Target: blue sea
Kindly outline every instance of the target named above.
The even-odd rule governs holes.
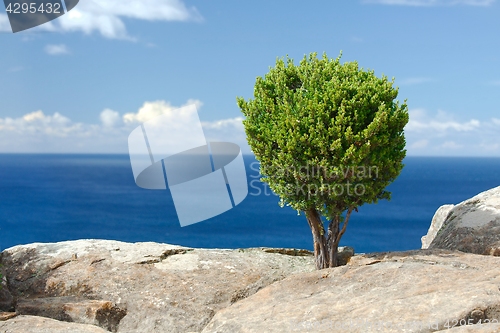
[[[0,250],[20,244],[81,239],[110,239],[131,242],[153,241],[195,247],[215,248],[284,247],[312,249],[312,237],[305,217],[289,207],[279,208],[278,199],[265,184],[254,181],[245,200],[232,210],[203,222],[184,227],[179,224],[169,190],[144,190],[135,185],[128,155],[118,155],[0,154]],[[341,244],[354,247],[356,252],[372,252],[416,249],[421,247],[420,239],[427,231],[434,213],[439,206],[451,203],[456,204],[481,192],[500,185],[500,158],[462,158],[406,157],[403,172],[387,189],[392,192],[392,200],[363,206],[352,216]],[[258,178],[258,166],[253,156],[244,156],[249,182]]]

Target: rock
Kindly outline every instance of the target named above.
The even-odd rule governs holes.
[[[9,312],[14,310],[14,300],[8,288],[7,281],[5,275],[4,268],[0,266],[0,276],[2,277],[0,280],[0,312],[3,311]]]
[[[453,326],[454,321],[472,324],[468,327],[452,328],[457,332],[468,332],[473,323],[480,319],[500,322],[500,257],[484,256],[438,249],[361,255],[354,256],[346,266],[293,275],[272,284],[252,295],[217,312],[202,333],[249,332],[408,332],[431,332]],[[476,326],[484,332],[497,332],[498,325],[488,324]]]
[[[46,317],[64,321],[96,325],[105,328],[109,331],[116,332],[119,322],[126,314],[126,310],[122,309],[108,301],[80,299],[66,296],[67,297],[52,297],[29,299],[22,299],[18,301],[16,308],[17,313],[23,315],[30,315]]]
[[[301,249],[278,248],[270,248],[262,247],[261,250],[267,253],[277,253],[285,255],[298,256],[311,256],[315,254],[312,251]]]
[[[110,331],[125,332],[200,332],[216,312],[253,294],[263,288],[292,274],[314,271],[314,261],[312,256],[294,256],[277,253],[268,253],[260,249],[220,250],[195,249],[165,244],[151,243],[129,243],[99,240],[80,240],[47,244],[39,243],[12,247],[1,252],[1,260],[11,293],[14,297],[19,311],[87,324],[92,323]],[[99,309],[105,308],[108,304],[109,321],[98,318]]]
[[[481,324],[469,325],[454,327],[452,329],[445,331],[448,333],[496,333],[500,332],[500,324],[496,323],[491,323],[489,324]]]
[[[500,187],[497,187],[481,193],[453,207],[448,214],[436,236],[428,247],[455,250],[478,254],[500,256]]]
[[[300,249],[295,249],[273,248],[259,248],[263,251],[267,253],[277,253],[286,255],[297,256],[313,256],[314,254],[312,251]],[[338,247],[338,256],[337,258],[339,266],[346,265],[354,254],[354,250],[352,247],[344,246],[342,247]]]
[[[338,254],[337,258],[338,266],[342,266],[347,264],[354,255],[354,249],[351,247],[345,246],[343,247],[339,247],[338,250]]]
[[[0,322],[0,332],[11,333],[69,333],[67,332],[76,333],[108,333],[108,331],[93,325],[88,325],[76,323],[63,322],[52,319],[33,316],[19,316],[6,321]]]
[[[427,249],[431,243],[434,239],[436,235],[441,228],[444,222],[450,211],[455,205],[444,205],[439,207],[433,216],[432,221],[426,236],[422,236],[421,240],[422,244],[422,249]]]
[[[14,317],[17,316],[17,313],[13,312],[0,312],[0,321],[5,321]]]
[[[14,299],[11,294],[9,290],[7,289],[6,285],[3,285],[1,290],[0,288],[0,311],[12,311],[14,308]]]

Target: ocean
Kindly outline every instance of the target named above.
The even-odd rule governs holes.
[[[278,199],[266,186],[258,181],[258,166],[253,156],[244,156],[249,181],[253,181],[246,199],[238,206],[223,214],[199,223],[184,227],[180,227],[169,190],[143,190],[135,185],[128,155],[8,154],[0,154],[0,250],[16,245],[37,242],[52,242],[80,239],[110,239],[131,242],[153,241],[194,247],[215,248],[281,247],[312,249],[312,237],[305,217],[289,207],[279,208]],[[421,247],[420,237],[426,234],[435,210],[443,204],[456,204],[481,192],[500,185],[500,158],[407,157],[404,162],[405,166],[401,174],[387,189],[392,192],[392,200],[360,207],[359,212],[353,214],[340,245],[352,246],[357,253],[416,249]]]

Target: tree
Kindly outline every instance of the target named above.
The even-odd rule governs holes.
[[[373,71],[359,69],[357,62],[340,63],[340,56],[330,60],[325,53],[320,60],[315,52],[303,58],[297,67],[291,58],[278,59],[275,66],[263,77],[257,77],[254,90],[254,99],[237,98],[237,104],[246,118],[243,122],[249,144],[260,164],[261,177],[280,198],[280,206],[290,206],[299,213],[304,212],[312,232],[317,269],[337,266],[337,248],[340,240],[345,231],[352,212],[365,203],[377,203],[379,199],[390,199],[390,192],[384,190],[399,174],[403,167],[402,161],[406,155],[404,134],[403,130],[409,119],[406,102],[401,105],[395,100],[399,90],[393,87],[394,80],[388,81],[387,77],[377,78]]]

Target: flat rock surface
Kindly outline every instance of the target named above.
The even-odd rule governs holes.
[[[468,325],[451,328],[453,329],[446,330],[443,332],[448,333],[496,333],[500,332],[500,324],[496,323],[488,323],[490,324]]]
[[[85,323],[101,323],[96,312],[106,304],[110,304],[111,311],[126,314],[117,321],[112,315],[102,326],[109,331],[126,332],[200,332],[217,311],[251,295],[261,289],[294,273],[314,271],[313,257],[309,255],[294,256],[277,253],[269,253],[259,249],[231,250],[216,250],[196,249],[157,243],[130,243],[100,240],[79,240],[49,244],[34,244],[12,247],[2,252],[1,260],[10,291],[24,311],[40,314],[44,313],[61,319],[68,315],[74,320]],[[69,301],[63,297],[76,297],[78,301]],[[94,307],[92,301],[98,301]],[[86,308],[92,309],[87,313]]]
[[[52,297],[22,298],[17,301],[16,310],[17,314],[38,316],[52,318],[57,320],[95,325],[106,329],[112,332],[116,332],[121,319],[126,315],[126,310],[119,307],[108,301],[98,300],[92,300],[67,296],[61,297]]]
[[[0,321],[0,332],[5,333],[108,333],[108,331],[93,325],[88,325],[68,322],[64,322],[48,318],[33,316],[27,316],[21,315],[7,321]]]
[[[500,257],[484,256],[444,250],[420,250],[416,251],[373,254],[354,256],[347,266],[310,272],[288,277],[271,285],[217,313],[202,333],[264,332],[432,332],[454,326],[455,322],[472,323],[468,327],[453,328],[450,332],[471,332],[473,328],[480,332],[497,332],[498,325],[489,324],[477,326],[471,325],[481,320],[500,321]]]
[[[447,249],[479,254],[500,256],[500,187],[497,187],[481,193],[451,208],[447,215],[435,237],[430,244],[428,248],[436,248]]]

